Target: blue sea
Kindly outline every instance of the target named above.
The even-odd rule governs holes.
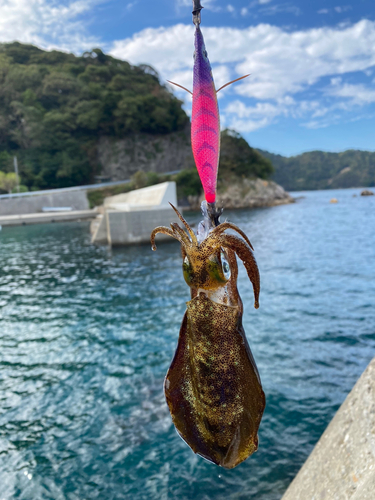
[[[173,356],[189,291],[182,277],[180,250],[178,243],[161,243],[153,253],[148,245],[116,249],[91,246],[87,222],[4,228],[0,233],[0,499],[53,500],[187,499],[206,500],[279,500],[344,399],[375,353],[375,197],[361,197],[359,189],[346,190],[293,193],[298,198],[295,204],[253,210],[225,211],[225,216],[245,230],[253,244],[261,275],[260,310],[254,310],[251,284],[242,268],[238,285],[245,306],[244,325],[263,383],[267,404],[259,435],[259,451],[234,470],[224,470],[197,457],[175,433],[163,394],[163,379]],[[186,215],[191,223],[200,221],[199,213]],[[330,198],[338,198],[338,204],[330,204]]]

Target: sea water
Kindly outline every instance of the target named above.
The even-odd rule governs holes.
[[[267,404],[259,435],[259,452],[233,470],[224,470],[195,455],[175,432],[163,394],[163,381],[177,343],[179,329],[189,294],[182,276],[179,243],[160,244],[154,253],[148,245],[111,250],[91,245],[87,222],[6,228],[0,234],[0,499],[55,500],[175,499],[272,500],[279,499],[375,352],[375,197],[359,197],[359,189],[300,193],[296,204],[253,210],[225,211],[223,215],[241,227],[248,235],[254,247],[261,274],[260,310],[253,309],[252,287],[242,268],[238,285],[245,306],[244,325],[263,383]],[[188,221],[198,223],[200,214],[188,214]],[[332,197],[338,198],[338,204],[329,204]]]

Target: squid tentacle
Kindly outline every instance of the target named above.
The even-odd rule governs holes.
[[[259,306],[260,278],[258,267],[253,253],[250,247],[242,240],[236,236],[224,234],[216,242],[217,246],[221,246],[233,250],[242,261],[246,269],[249,278],[253,286],[254,296],[255,301],[254,306],[257,310]]]
[[[253,251],[254,249],[250,241],[245,233],[236,225],[230,222],[224,222],[217,226],[211,231],[211,232],[206,242],[203,242],[203,245],[209,245],[210,243],[210,237],[215,236],[215,237],[219,235],[225,231],[227,229],[231,229],[237,232],[241,235]]]
[[[192,243],[183,229],[176,223],[171,223],[171,227],[174,232],[179,234],[185,245],[188,248],[192,246]]]
[[[194,232],[190,226],[177,209],[178,208],[174,207],[171,203],[169,203],[170,205],[177,215],[186,228],[191,238],[192,242],[196,245],[198,245],[197,237],[196,236]]]
[[[157,226],[152,232],[150,237],[152,250],[155,251],[157,248],[155,242],[155,238],[158,233],[160,233],[168,235],[176,239],[182,244],[183,244],[179,234],[177,234],[171,229],[164,226]]]

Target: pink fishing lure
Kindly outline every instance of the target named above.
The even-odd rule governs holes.
[[[191,133],[192,151],[204,191],[207,203],[214,204],[216,200],[216,192],[217,178],[220,150],[220,121],[217,97],[217,92],[231,84],[248,76],[246,75],[224,85],[216,91],[211,66],[207,54],[203,37],[200,27],[200,10],[204,7],[200,6],[200,0],[193,0],[193,21],[195,25],[195,44],[193,78],[193,92],[174,82],[169,82],[185,90],[191,94],[193,99],[192,106]]]
[[[218,168],[220,149],[220,123],[218,103],[214,81],[210,64],[207,54],[202,33],[197,23],[195,33],[194,71],[193,76],[193,95],[191,129],[191,136],[192,148],[195,161],[205,194],[205,198],[208,203],[215,203],[216,195],[217,174]]]

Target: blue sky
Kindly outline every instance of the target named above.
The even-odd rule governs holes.
[[[341,151],[350,148],[375,150],[375,3],[371,0],[342,1],[272,0],[203,0],[202,28],[217,87],[246,73],[252,73],[249,78],[220,92],[219,101],[223,126],[231,127],[242,133],[252,146],[289,156],[311,150]],[[115,56],[135,64],[148,63],[157,69],[163,83],[169,78],[191,89],[192,83],[193,26],[191,22],[191,0],[0,0],[0,42],[18,40],[48,49],[57,48],[79,54],[90,48],[99,47]],[[186,111],[190,114],[191,100],[187,93],[173,90],[183,100]]]

